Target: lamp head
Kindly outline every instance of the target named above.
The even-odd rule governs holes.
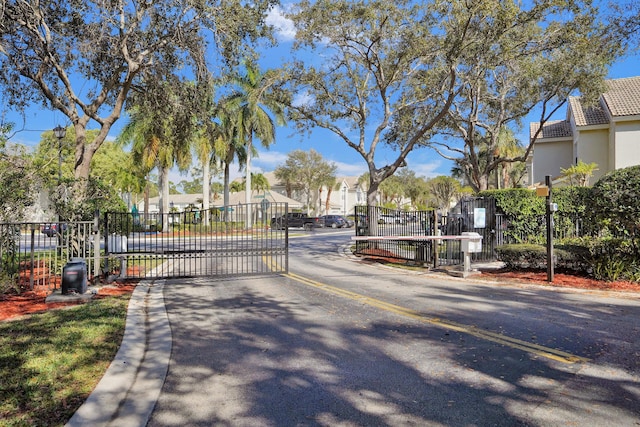
[[[66,135],[66,128],[64,128],[59,125],[57,125],[53,130],[53,132],[56,138],[59,139],[63,139]]]

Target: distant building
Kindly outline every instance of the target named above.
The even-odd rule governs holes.
[[[367,196],[365,191],[358,183],[358,177],[349,177],[344,176],[336,178],[336,184],[330,191],[325,185],[317,193],[312,195],[312,211],[318,215],[347,215],[354,212],[354,207],[358,205],[366,205]],[[263,174],[269,183],[271,193],[276,192],[286,197],[287,193],[285,186],[280,183],[276,178],[274,172],[268,172]],[[298,192],[294,191],[291,195],[292,199],[299,200],[302,204],[306,203],[306,196]],[[329,201],[327,204],[327,195],[329,195]]]
[[[590,186],[609,171],[636,165],[640,165],[640,76],[606,81],[607,91],[601,95],[597,107],[585,107],[579,97],[569,97],[568,103],[566,120],[548,122],[540,129],[540,123],[530,123],[530,140],[540,130],[527,164],[528,178],[528,186],[543,182],[547,174],[556,180],[561,174],[561,169],[565,169],[581,161],[585,163],[596,163],[599,167],[590,180]]]
[[[200,210],[204,209],[203,204],[203,194],[170,194],[168,200],[171,209],[178,212],[186,211],[194,208]],[[302,204],[296,200],[291,199],[271,191],[261,192],[255,191],[251,200],[252,203],[259,203],[266,198],[269,202],[284,203],[289,203],[289,209],[302,209]],[[229,198],[229,205],[233,206],[236,205],[245,204],[245,191],[230,193]],[[149,199],[149,213],[157,213],[161,210],[159,205],[160,201],[158,196]],[[218,208],[224,205],[223,196],[219,194],[216,198],[211,198],[209,208]],[[140,200],[137,205],[139,211],[144,213],[144,201]]]

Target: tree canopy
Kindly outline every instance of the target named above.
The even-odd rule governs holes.
[[[288,65],[285,87],[294,94],[290,101],[290,115],[301,131],[316,127],[329,129],[366,161],[369,170],[368,201],[370,205],[375,204],[379,185],[405,163],[406,157],[421,140],[446,114],[455,96],[455,58],[459,56],[460,46],[456,43],[448,43],[442,35],[434,31],[440,18],[431,4],[405,1],[391,2],[384,1],[358,2],[321,0],[316,2],[302,1],[290,16],[296,25],[297,33],[294,53],[308,54],[311,50],[322,62],[309,62],[299,58]],[[386,139],[393,123],[401,121],[407,110],[420,111],[420,118],[402,138]],[[378,146],[386,142],[398,149],[398,156],[386,165],[378,166],[376,156]]]
[[[6,143],[8,133],[12,130],[13,124],[7,123],[0,127],[0,223],[14,221],[22,218],[27,208],[33,204],[35,199],[37,185],[39,180],[36,173],[37,169],[34,168],[32,159],[19,147],[15,147]]]
[[[296,182],[295,191],[300,192],[305,199],[308,213],[314,210],[316,203],[315,199],[319,194],[323,186],[335,181],[335,174],[337,167],[334,163],[330,163],[323,159],[321,154],[311,148],[309,151],[295,150],[288,154],[285,164],[275,169],[275,176],[286,185],[287,180]]]
[[[523,119],[533,111],[542,125],[578,90],[586,103],[594,103],[603,91],[604,79],[613,60],[622,54],[622,39],[613,26],[604,25],[604,18],[591,1],[541,1],[518,7],[514,1],[489,0],[466,6],[456,2],[451,2],[449,15],[459,17],[470,22],[466,47],[458,73],[460,91],[449,114],[443,134],[449,138],[432,142],[441,155],[456,162],[463,170],[470,185],[477,191],[488,190],[492,173],[505,165],[526,160],[538,135],[523,143],[525,150],[506,150],[506,143],[512,138],[505,134],[505,129],[519,130]],[[461,139],[465,142],[461,147],[457,142]]]
[[[207,80],[211,69],[226,62],[235,62],[239,52],[246,50],[245,41],[264,34],[263,17],[272,0],[260,0],[245,4],[219,1],[203,2],[197,0],[140,2],[131,0],[108,2],[91,0],[50,2],[15,0],[2,1],[0,12],[0,85],[9,107],[20,109],[37,104],[60,111],[75,130],[74,170],[77,181],[88,180],[91,160],[104,141],[114,123],[120,117],[131,90],[158,92],[162,82],[190,73],[199,81]],[[87,138],[86,129],[90,123],[97,124],[100,130],[92,140]],[[212,65],[207,62],[208,57],[218,61]]]
[[[620,52],[621,40],[618,33],[603,25],[591,1],[546,0],[530,3],[494,0],[479,2],[443,2],[381,1],[359,2],[321,0],[300,2],[290,16],[296,27],[295,59],[288,65],[283,85],[291,91],[290,114],[302,131],[317,127],[331,131],[366,161],[369,171],[368,202],[373,205],[380,184],[404,165],[410,152],[421,145],[435,147],[447,158],[461,160],[478,190],[486,188],[492,172],[505,163],[526,159],[531,148],[519,153],[497,150],[503,128],[520,124],[520,120],[535,108],[539,108],[542,123],[566,101],[567,95],[579,89],[588,100],[599,94],[608,65]],[[394,150],[394,157],[381,161],[377,151],[383,143]],[[455,136],[457,143],[436,138],[438,134]],[[483,162],[478,159],[478,150],[483,145],[485,154]]]

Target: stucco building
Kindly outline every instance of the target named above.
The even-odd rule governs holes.
[[[598,167],[590,181],[590,186],[602,176],[610,171],[631,166],[640,165],[640,76],[606,81],[607,91],[600,96],[597,107],[585,107],[579,97],[569,97],[568,102],[566,120],[546,122],[540,130],[540,123],[530,123],[530,140],[540,131],[527,165],[528,173],[528,185],[544,182],[545,176],[549,175],[556,180],[561,174],[561,170],[576,164],[580,161],[587,163],[596,163]]]
[[[354,207],[358,205],[366,205],[366,190],[361,187],[358,182],[358,177],[353,177],[341,176],[336,178],[336,182],[331,191],[325,186],[318,192],[312,195],[311,205],[314,212],[318,215],[332,214],[337,215],[347,215],[354,212]],[[269,183],[271,192],[276,192],[286,196],[287,194],[286,188],[277,180],[273,172],[268,172],[263,174]],[[306,196],[295,191],[291,195],[292,198],[306,204]]]

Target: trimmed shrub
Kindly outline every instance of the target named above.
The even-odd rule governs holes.
[[[593,219],[611,231],[617,237],[629,236],[633,238],[640,237],[640,165],[626,168],[611,171],[599,180],[591,189],[589,210]],[[636,247],[635,255],[640,255]]]
[[[544,219],[545,207],[544,200],[536,196],[534,191],[522,188],[513,188],[515,189],[494,190],[486,191],[479,194],[482,197],[494,197],[496,201],[496,206],[499,212],[503,214],[508,226],[504,233],[507,240],[522,243],[526,242],[533,243],[542,243],[545,237],[544,232]]]
[[[490,196],[495,198],[497,210],[504,215],[504,219],[508,222],[508,228],[505,232],[506,240],[521,243],[527,243],[542,244],[546,242],[546,222],[545,218],[546,206],[546,198],[537,196],[534,190],[520,188],[514,189],[492,190],[479,193],[482,197]],[[590,189],[585,187],[560,187],[553,189],[553,202],[558,204],[558,210],[554,215],[554,226],[555,234],[565,237],[571,237],[594,232],[588,221],[583,221],[588,204]]]
[[[554,246],[555,267],[590,275],[596,279],[609,281],[624,280],[636,282],[640,282],[640,261],[633,253],[635,246],[630,239],[585,237],[568,240],[560,244]],[[514,270],[530,268],[537,269],[546,269],[546,246],[530,244],[513,244],[497,247],[496,251],[498,259],[504,262],[507,267]]]
[[[514,270],[530,268],[535,269],[546,269],[547,263],[547,249],[545,245],[531,244],[513,244],[500,246],[496,250],[498,259],[504,262],[506,267]],[[563,269],[587,273],[590,267],[588,259],[588,251],[585,247],[577,245],[559,245],[554,247],[555,267]]]
[[[496,248],[496,252],[498,260],[503,261],[507,268],[516,270],[520,269],[531,268],[537,269],[546,268],[546,249],[544,246],[536,244],[510,244],[508,245],[503,245]]]

